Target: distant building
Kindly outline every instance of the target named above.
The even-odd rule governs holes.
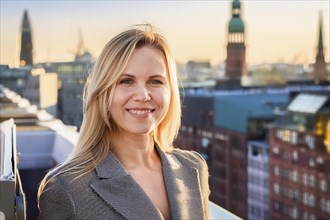
[[[210,62],[206,61],[188,61],[186,65],[186,71],[188,76],[188,80],[191,81],[195,81],[200,82],[206,80],[207,78],[211,78],[211,73],[212,71]]]
[[[245,35],[245,30],[244,23],[241,17],[242,11],[241,6],[241,2],[238,0],[234,0],[232,3],[232,17],[229,22],[228,27],[228,38],[226,63],[226,75],[229,81],[232,81],[233,84],[240,84],[241,77],[247,76],[246,58]]]
[[[282,113],[276,118],[274,126],[271,128],[269,137],[270,141],[269,168],[269,195],[270,199],[269,206],[269,215],[270,219],[295,219],[308,220],[329,219],[330,213],[330,97],[329,89],[322,92],[302,92],[293,94],[286,111]]]
[[[91,56],[85,56],[83,60],[77,60],[70,62],[61,62],[47,63],[39,64],[49,72],[54,72],[58,74],[58,102],[57,117],[61,119],[65,124],[70,125],[74,125],[79,129],[81,125],[83,117],[83,90],[89,71],[92,67],[93,63]]]
[[[248,216],[248,207],[247,203],[248,193],[247,189],[248,185],[247,163],[248,143],[252,140],[260,140],[265,141],[267,133],[267,126],[273,119],[273,111],[276,107],[285,105],[287,101],[287,96],[281,93],[273,94],[260,90],[236,90],[200,92],[197,90],[186,91],[183,101],[183,108],[182,125],[175,145],[181,148],[198,151],[206,160],[209,166],[211,194],[210,199],[217,204],[229,210],[245,220]]]
[[[57,102],[58,93],[57,84],[57,74],[55,73],[46,72],[45,69],[32,65],[34,66],[25,66],[17,68],[4,68],[0,73],[1,84],[14,91],[22,97],[29,99],[32,105],[36,105],[40,109],[46,110],[49,113],[55,116],[57,115]]]
[[[24,12],[21,30],[21,36],[20,41],[21,39],[20,50],[20,60],[19,62],[20,66],[31,65],[33,64],[33,51],[32,36],[32,32],[30,23],[27,10],[24,11]]]
[[[260,219],[265,220],[269,219],[269,156],[268,158],[269,150],[268,152],[269,144],[265,141],[248,141],[248,157],[247,155],[248,162],[247,170],[248,180],[248,219],[252,220],[256,219]]]
[[[322,16],[320,12],[319,29],[319,34],[318,41],[316,58],[314,66],[313,76],[315,80],[329,80],[330,82],[330,72],[327,68],[325,60],[324,53],[323,37]]]

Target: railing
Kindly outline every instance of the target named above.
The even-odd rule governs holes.
[[[0,132],[1,136],[0,151],[0,195],[1,193],[0,202],[0,219],[26,219],[25,210],[25,199],[19,174],[17,167],[16,140],[16,129],[13,118],[0,124]]]

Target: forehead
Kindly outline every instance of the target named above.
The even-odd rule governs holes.
[[[166,75],[167,73],[167,67],[166,60],[165,56],[162,51],[154,47],[148,46],[142,46],[144,47],[134,49],[133,53],[132,53],[124,70],[123,73],[135,75],[136,74],[157,74]]]

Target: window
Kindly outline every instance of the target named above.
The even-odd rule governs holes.
[[[276,164],[276,166],[274,166],[274,172],[275,176],[279,176],[279,168]]]
[[[308,184],[308,176],[305,172],[302,177],[303,182],[302,180],[303,184],[303,185],[307,186]]]
[[[315,167],[315,162],[314,158],[310,158],[309,161],[309,166],[311,167]]]
[[[306,135],[305,138],[305,142],[310,149],[314,149],[315,147],[315,138],[314,137],[310,135]]]
[[[279,184],[278,183],[274,183],[273,188],[275,193],[278,194],[279,194]]]
[[[299,201],[300,194],[298,190],[297,189],[294,189],[290,190],[290,198],[295,201]]]
[[[291,181],[296,182],[298,181],[299,175],[297,170],[293,170],[295,171],[292,171],[290,176],[291,180]]]
[[[273,207],[275,211],[279,211],[280,209],[280,203],[278,201],[274,201],[273,203]]]
[[[205,137],[202,137],[201,142],[202,147],[204,148],[208,148],[209,146],[209,139]]]
[[[298,217],[298,211],[297,207],[293,207],[291,210],[290,214],[293,219],[297,219]]]
[[[330,213],[330,200],[327,200],[323,198],[320,200],[320,206],[321,210],[327,213]]]
[[[186,131],[186,127],[187,126],[183,125],[182,124],[181,129],[184,133]]]
[[[314,215],[312,213],[304,212],[302,216],[304,217],[301,219],[306,220],[315,220],[316,219]]]
[[[278,155],[279,155],[279,149],[276,145],[272,150],[273,154]]]
[[[319,183],[319,187],[321,191],[326,192],[328,189],[328,184],[326,180],[325,179],[321,179]]]
[[[298,156],[298,152],[296,150],[292,152],[292,160],[295,162],[297,162],[299,157]]]
[[[308,181],[308,185],[311,187],[315,187],[315,176],[313,175],[309,175]]]
[[[298,144],[297,143],[297,132],[293,131],[292,130],[291,136],[290,143],[294,145]]]
[[[315,205],[315,196],[312,194],[311,194],[304,192],[303,197],[303,204],[307,206],[314,207]]]

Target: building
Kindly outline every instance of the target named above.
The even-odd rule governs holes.
[[[21,36],[20,41],[21,39],[20,46],[20,60],[19,62],[20,66],[31,65],[33,64],[33,50],[32,35],[32,31],[29,19],[27,10],[24,11],[24,12],[21,30]]]
[[[92,67],[94,62],[91,56],[84,56],[83,60],[78,59],[71,62],[59,62],[47,63],[39,64],[48,72],[53,72],[57,73],[58,77],[58,100],[57,117],[61,119],[65,124],[72,125],[76,126],[79,129],[81,125],[83,116],[83,91],[86,80],[90,70]]]
[[[286,111],[278,115],[272,128],[269,136],[270,140],[269,144],[270,148],[269,161],[269,215],[270,219],[329,219],[330,213],[330,96],[329,87],[326,91],[314,92],[301,91],[300,93],[293,93]]]
[[[268,148],[269,148],[267,141],[248,141],[248,153],[247,157],[248,163],[247,169],[248,181],[248,219],[261,219],[265,220],[269,219],[269,206],[268,208],[269,200],[269,158],[268,156],[269,152]]]
[[[58,101],[57,99],[58,95],[57,80],[58,77],[56,73],[45,72],[45,69],[38,67],[35,65],[26,66],[15,68],[4,68],[0,73],[1,84],[2,82],[8,88],[14,91],[20,95],[20,96],[28,99],[32,105],[36,105],[40,109],[46,110],[49,113],[55,116],[57,115],[57,105]]]
[[[247,151],[249,141],[254,140],[266,141],[268,125],[273,121],[273,110],[277,108],[281,108],[287,103],[287,94],[280,91],[282,90],[274,91],[263,89],[247,89],[245,90],[202,91],[196,90],[187,90],[184,95],[182,107],[182,125],[175,145],[181,148],[198,151],[206,160],[208,164],[210,173],[210,182],[211,194],[210,199],[217,204],[227,209],[245,220],[248,215],[248,207],[247,202],[248,194]]]
[[[246,58],[245,34],[245,28],[244,23],[242,19],[242,13],[241,2],[238,0],[234,0],[232,3],[232,17],[229,22],[228,27],[228,34],[227,55],[225,63],[226,63],[226,68],[225,72],[227,79],[235,85],[240,84],[241,78],[242,77],[247,75]]]
[[[178,137],[174,146],[189,150],[194,150],[198,152],[204,157],[208,164],[210,174],[211,200],[242,218],[247,219],[253,206],[253,213],[266,217],[269,210],[266,206],[266,202],[268,195],[266,188],[268,180],[267,167],[269,162],[266,154],[269,143],[269,128],[272,124],[275,118],[275,112],[281,112],[286,108],[290,95],[302,91],[307,91],[311,92],[318,91],[330,91],[329,86],[301,85],[303,86],[288,86],[269,88],[246,88],[238,90],[214,90],[194,89],[186,90],[184,94],[182,106],[182,123]],[[255,157],[249,153],[249,148],[256,148],[260,150],[260,155]],[[259,178],[259,182],[255,183],[249,176],[249,170]],[[259,198],[255,198],[248,190],[255,189],[258,193]],[[249,162],[263,166],[264,170],[255,171],[257,168]],[[252,203],[262,198],[263,204],[257,203]]]

